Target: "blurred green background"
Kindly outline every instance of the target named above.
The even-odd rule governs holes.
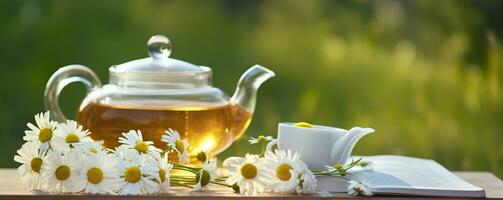
[[[104,82],[108,82],[108,67],[134,59],[147,57],[146,42],[152,34],[166,34],[174,44],[172,57],[213,68],[214,85],[231,94],[241,73],[254,64],[259,63],[275,71],[278,76],[264,84],[259,93],[256,112],[247,136],[262,134],[275,136],[278,121],[303,121],[347,128],[354,126],[374,127],[377,132],[363,139],[356,147],[355,153],[361,155],[384,154],[396,154],[434,159],[452,170],[487,170],[503,177],[503,52],[501,39],[503,35],[503,1],[474,0],[470,1],[393,1],[338,1],[318,0],[262,1],[133,1],[115,0],[57,1],[22,0],[18,1],[0,1],[0,80],[2,91],[0,97],[0,167],[16,167],[13,156],[22,143],[26,122],[33,121],[33,115],[43,110],[43,90],[48,79],[59,67],[77,63],[91,67]],[[73,116],[85,94],[83,85],[73,84],[65,89],[60,100],[66,113]],[[256,149],[246,143],[247,138],[243,138],[220,156],[240,155]]]

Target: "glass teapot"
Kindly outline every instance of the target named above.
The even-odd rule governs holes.
[[[118,139],[122,133],[131,130],[140,130],[145,140],[153,141],[155,146],[165,150],[166,146],[160,139],[164,131],[170,128],[179,132],[182,138],[187,138],[189,145],[189,155],[194,156],[202,151],[210,155],[216,155],[224,150],[243,134],[250,123],[255,108],[256,94],[259,87],[263,82],[275,75],[272,71],[259,65],[249,68],[240,78],[234,95],[230,98],[218,88],[212,87],[212,72],[210,68],[203,66],[197,66],[177,59],[169,58],[171,51],[171,44],[168,38],[157,34],[148,40],[148,53],[150,57],[132,61],[109,67],[109,84],[103,85],[93,71],[83,65],[71,65],[60,68],[52,75],[47,84],[45,92],[45,101],[46,109],[50,111],[53,119],[62,122],[67,119],[58,105],[58,95],[67,84],[74,82],[81,82],[87,87],[87,95],[81,104],[76,117],[77,122],[85,128],[91,131],[91,136],[94,140],[102,141],[106,147],[111,148],[118,146]]]

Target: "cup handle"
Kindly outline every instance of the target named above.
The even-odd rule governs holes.
[[[274,139],[272,140],[267,144],[266,149],[266,153],[267,151],[272,152],[272,150],[273,146],[277,145],[278,141],[278,139]]]
[[[89,93],[95,89],[101,87],[101,82],[95,73],[90,69],[82,65],[68,65],[57,70],[50,78],[46,86],[44,94],[45,106],[48,111],[50,111],[52,119],[57,121],[62,122],[66,121],[66,117],[61,110],[58,101],[58,97],[63,88],[67,85],[74,82],[80,82],[84,84],[87,90],[87,93]]]

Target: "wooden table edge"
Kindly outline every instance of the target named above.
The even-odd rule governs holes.
[[[63,194],[36,194],[29,192],[19,178],[15,169],[10,169],[0,168],[0,200],[7,199],[19,200],[30,199],[38,199],[42,200],[49,199],[59,200],[57,199],[85,200],[118,199],[136,199],[140,198],[144,200],[177,199],[175,200],[190,199],[218,200],[225,199],[238,198],[243,200],[248,199],[259,200],[281,199],[285,200],[292,199],[364,199],[440,199],[454,199],[458,200],[463,199],[470,199],[468,198],[455,198],[433,197],[394,196],[374,196],[370,197],[356,196],[350,196],[344,193],[332,193],[332,197],[327,198],[323,198],[318,195],[289,195],[267,194],[256,196],[247,196],[236,194],[232,192],[221,192],[215,191],[190,193],[190,191],[178,192],[175,191],[174,194],[160,195],[136,196],[99,195]],[[466,172],[453,172],[460,178],[472,184],[485,189],[486,193],[486,199],[503,199],[503,181],[491,173],[482,171],[478,172]],[[20,190],[19,194],[14,193]]]

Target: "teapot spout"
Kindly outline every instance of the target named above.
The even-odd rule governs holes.
[[[255,108],[257,91],[261,84],[270,78],[275,76],[274,72],[260,65],[255,65],[250,68],[240,77],[236,90],[230,100],[230,104],[237,104],[248,112],[253,113]]]
[[[370,128],[367,128],[355,127],[351,129],[344,135],[344,136],[338,139],[332,148],[331,156],[332,158],[332,163],[338,163],[345,164],[350,157],[353,149],[357,142],[364,136],[374,132],[374,129]]]

